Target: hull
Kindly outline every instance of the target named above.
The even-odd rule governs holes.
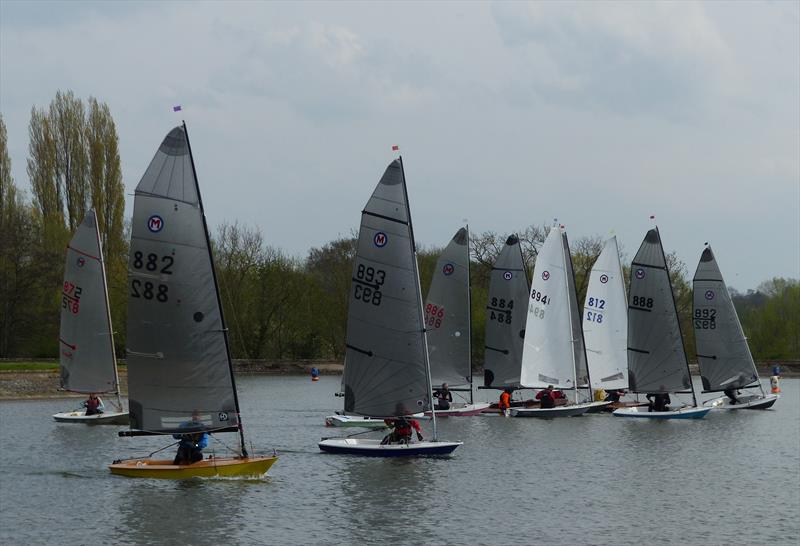
[[[526,417],[545,418],[570,417],[579,416],[589,411],[595,403],[587,403],[585,404],[580,404],[557,406],[553,408],[510,408],[510,415],[513,417]]]
[[[129,477],[159,479],[171,479],[175,480],[197,478],[232,477],[259,477],[264,475],[277,460],[277,456],[262,457],[236,458],[229,457],[211,458],[188,465],[173,465],[171,460],[136,459],[116,462],[108,467],[112,474]]]
[[[595,413],[604,413],[610,411],[610,407],[612,403],[611,401],[596,401],[594,402],[588,403],[589,407],[586,413],[590,414]]]
[[[359,416],[337,415],[333,415],[325,417],[325,422],[326,426],[343,427],[353,427],[379,429],[387,428],[382,418],[380,419]]]
[[[129,412],[106,412],[89,416],[85,416],[85,410],[74,410],[76,411],[63,412],[52,415],[54,419],[59,422],[72,423],[116,425],[125,425],[129,424]]]
[[[450,454],[464,442],[435,442],[425,441],[407,444],[381,445],[381,440],[373,439],[333,438],[321,441],[318,445],[321,450],[330,453],[356,455],[375,457],[409,457],[432,456],[444,456]]]
[[[767,409],[773,406],[779,397],[777,394],[769,394],[764,396],[756,395],[741,396],[736,404],[731,403],[730,399],[726,396],[706,401],[702,405],[709,408],[717,410],[761,409]]]
[[[457,416],[474,416],[479,415],[490,407],[490,403],[478,403],[476,404],[468,404],[461,407],[457,407],[444,410],[435,410],[436,416],[448,417]],[[432,414],[429,410],[420,415],[430,416]]]
[[[631,407],[618,409],[613,412],[613,416],[621,417],[647,419],[656,420],[681,419],[701,419],[712,409],[709,407],[686,407],[668,411],[662,412],[649,411],[648,406]]]

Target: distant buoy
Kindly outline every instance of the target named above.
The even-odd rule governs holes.
[[[316,367],[312,367],[311,370],[311,377],[312,381],[319,381],[320,372],[318,368]]]
[[[771,389],[771,393],[776,394],[781,392],[780,385],[779,386],[780,380],[780,376],[778,375],[773,375],[770,379]]]

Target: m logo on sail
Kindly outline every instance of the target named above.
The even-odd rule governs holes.
[[[645,272],[644,270],[640,268],[641,269],[637,269],[635,273],[636,278],[641,280],[642,279],[645,277]]]
[[[448,276],[452,274],[454,274],[453,273],[455,269],[453,264],[452,263],[448,263],[444,265],[442,270],[444,275]]]
[[[148,228],[151,232],[156,233],[160,232],[163,228],[164,222],[160,216],[156,215],[152,215],[148,221]]]
[[[381,232],[379,232],[375,234],[374,239],[374,245],[380,248],[384,247],[387,243],[388,239],[385,233]]]
[[[714,292],[711,290],[707,290],[705,293],[705,299],[708,300],[713,300],[715,296]]]
[[[543,271],[541,276],[543,280],[547,281],[550,277],[550,275],[549,271],[545,271],[547,270]]]
[[[601,283],[605,284],[606,283],[607,283],[609,279],[607,275],[603,274],[604,275],[601,275],[599,279]]]

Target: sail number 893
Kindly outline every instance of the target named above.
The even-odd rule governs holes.
[[[382,297],[382,293],[380,287],[385,283],[386,271],[369,267],[359,263],[356,270],[356,276],[354,279],[354,299],[377,306],[381,305]]]

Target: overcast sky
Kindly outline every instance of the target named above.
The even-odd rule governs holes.
[[[180,2],[0,2],[0,110],[6,122],[15,181],[27,191],[28,126],[31,106],[46,107],[59,89],[107,102],[118,126],[125,190],[131,194],[166,132],[186,119],[210,226],[236,220],[261,229],[269,243],[297,256],[357,228],[362,207],[399,144],[404,160],[415,231],[420,244],[443,246],[467,218],[473,231],[509,232],[558,218],[572,239],[615,232],[630,261],[655,215],[666,251],[676,250],[692,275],[705,241],[711,243],[728,284],[745,291],[774,276],[800,278],[800,3],[795,1],[723,2],[352,3]]]

